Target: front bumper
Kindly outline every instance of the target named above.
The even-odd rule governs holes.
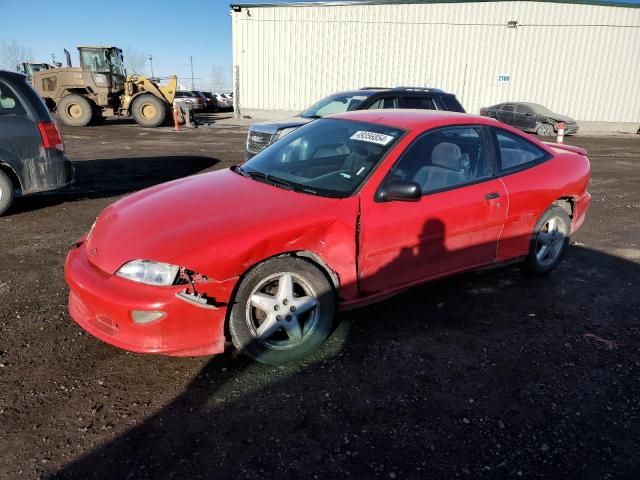
[[[65,266],[65,279],[71,290],[68,305],[70,314],[74,321],[90,334],[107,343],[122,349],[142,353],[156,353],[174,356],[194,356],[221,353],[224,349],[224,323],[227,311],[225,304],[218,307],[196,305],[176,297],[176,293],[184,290],[184,286],[156,287],[137,283],[103,272],[88,261],[85,244],[69,251]],[[134,324],[131,315],[132,310],[161,311],[166,313],[164,318],[145,324]]]
[[[570,125],[566,125],[565,127],[564,134],[567,135],[572,135],[577,133],[580,127],[576,124],[572,124]],[[556,126],[555,128],[556,134],[558,130]]]

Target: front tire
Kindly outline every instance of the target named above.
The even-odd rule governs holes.
[[[0,170],[0,216],[6,212],[11,205],[13,201],[14,197],[14,186],[11,180],[4,172]]]
[[[134,99],[132,107],[132,113],[136,123],[144,127],[153,128],[160,126],[164,123],[167,113],[167,106],[161,99],[151,94],[143,94]]]
[[[268,260],[252,269],[243,280],[237,292],[230,316],[229,325],[231,336],[235,347],[243,353],[257,361],[272,364],[298,360],[307,356],[319,347],[330,333],[335,313],[335,298],[333,290],[325,275],[311,263],[300,258],[280,257]]]
[[[536,132],[537,135],[546,137],[553,136],[555,132],[554,131],[554,127],[551,125],[547,123],[543,123],[537,127]]]
[[[57,105],[57,113],[63,123],[69,126],[80,127],[87,126],[92,120],[94,114],[94,110],[90,101],[81,95],[74,94],[70,94],[63,97]]]
[[[545,275],[552,271],[560,262],[569,244],[569,239],[571,228],[571,219],[565,210],[558,206],[553,206],[544,213],[535,226],[530,245],[530,250],[527,258],[525,264],[529,272],[535,275]]]

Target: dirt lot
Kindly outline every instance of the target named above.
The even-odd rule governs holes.
[[[322,351],[307,362],[277,368],[252,363],[232,351],[214,358],[179,359],[131,354],[117,350],[83,333],[67,315],[63,264],[68,245],[87,230],[100,210],[119,196],[159,182],[233,164],[242,158],[246,132],[242,128],[219,126],[175,133],[168,129],[150,130],[127,124],[64,130],[69,156],[77,162],[77,184],[65,192],[19,200],[0,225],[0,478],[453,478],[639,478],[640,463],[640,137],[602,138],[574,137],[568,142],[588,148],[593,168],[591,211],[567,258],[552,275],[544,279],[529,279],[515,267],[462,275],[420,287],[379,304],[343,315],[338,329]]]

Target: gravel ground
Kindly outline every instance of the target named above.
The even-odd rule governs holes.
[[[378,304],[341,315],[339,327],[321,351],[306,362],[277,367],[254,364],[231,350],[217,357],[180,359],[132,354],[111,347],[83,333],[67,315],[63,265],[68,245],[86,231],[100,210],[123,194],[174,178],[228,166],[242,159],[246,130],[228,125],[180,131],[143,129],[125,122],[96,127],[63,130],[69,157],[76,161],[77,183],[67,191],[21,199],[0,222],[0,478],[399,478],[640,478],[640,295],[640,137],[573,137],[567,142],[588,148],[593,169],[591,209],[566,258],[552,275],[543,279],[528,279],[516,266],[461,275],[419,287]]]

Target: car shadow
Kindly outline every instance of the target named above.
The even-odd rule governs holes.
[[[589,398],[590,417],[619,415],[606,396],[592,396],[592,391],[610,388],[620,378],[609,378],[621,353],[605,350],[582,334],[589,332],[611,338],[634,321],[610,316],[613,310],[640,308],[626,279],[640,277],[640,264],[586,248],[574,247],[553,273],[543,279],[524,276],[519,265],[463,274],[419,286],[374,305],[340,314],[337,327],[321,350],[304,361],[274,367],[252,362],[231,349],[211,359],[179,397],[143,422],[68,464],[49,478],[447,478],[467,472],[469,478],[515,478],[522,470],[545,478],[574,473],[576,464],[591,478],[601,478],[617,460],[616,474],[633,471],[633,439],[619,439],[615,422],[598,426],[598,434],[593,436],[594,422],[579,416],[563,417],[564,408],[574,408],[577,398]],[[423,252],[406,249],[376,273],[382,276],[395,275],[412,261],[419,263]],[[444,236],[444,227],[439,220],[429,220],[424,229]],[[594,281],[599,285],[597,297],[584,291]],[[443,245],[433,245],[443,256],[449,253]],[[571,448],[576,438],[580,439],[580,448]]]
[[[207,170],[218,164],[220,160],[211,157],[201,156],[186,155],[182,156],[114,158],[78,161],[72,162],[75,169],[75,183],[63,189],[17,198],[5,216],[31,211],[52,206],[60,203],[80,200],[104,198],[127,194],[161,183],[181,178]]]

